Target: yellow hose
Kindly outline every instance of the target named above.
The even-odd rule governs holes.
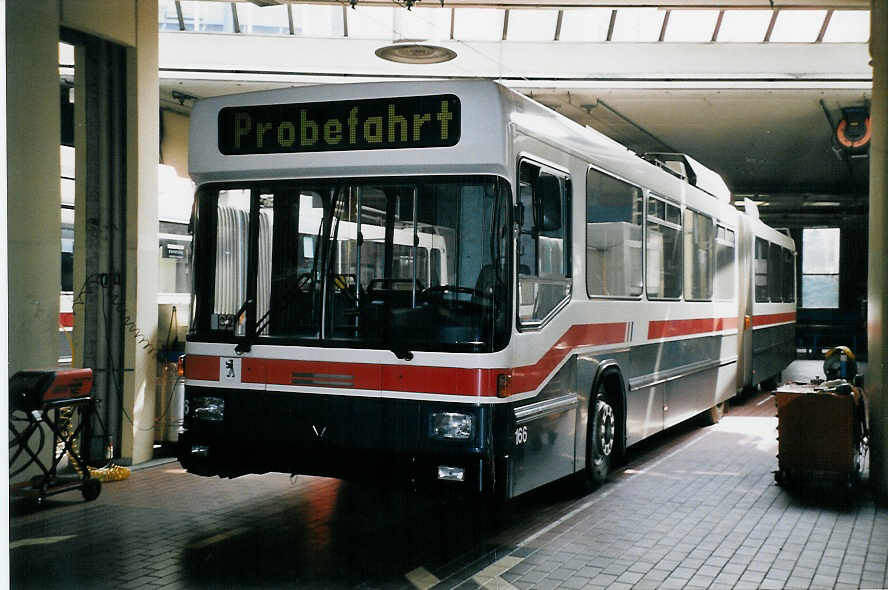
[[[129,468],[110,463],[109,465],[101,468],[88,467],[90,475],[94,478],[103,482],[118,481],[127,479],[130,476],[131,472]]]

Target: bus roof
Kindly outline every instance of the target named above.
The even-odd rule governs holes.
[[[507,175],[512,165],[509,144],[510,123],[538,137],[556,142],[583,154],[625,152],[625,158],[633,155],[618,143],[492,81],[478,80],[365,83],[310,86],[224,96],[198,101],[191,116],[189,171],[197,184],[211,181],[278,178],[417,174],[426,173],[489,173]],[[374,108],[381,121],[368,122],[359,109],[350,131],[360,136],[364,131],[401,134],[400,124],[405,120],[410,133],[410,111],[395,100],[401,97],[433,97],[455,95],[459,102],[459,137],[455,145],[420,147],[407,144],[389,149],[359,147],[352,149],[343,141],[349,130],[348,120],[343,116],[320,120],[311,113],[324,103],[340,103],[332,110],[348,114],[351,104],[368,111]],[[330,121],[331,136],[340,138],[338,149],[327,149],[269,153],[224,153],[237,133],[252,141],[261,123],[264,135],[263,150],[275,133],[282,134],[285,140],[311,140],[324,134],[324,124]],[[275,118],[266,113],[258,113],[250,123],[242,122],[241,126],[225,129],[222,110],[261,105],[295,105],[292,117]],[[395,126],[385,118],[386,99],[398,108],[388,111],[403,119]],[[435,125],[436,112],[429,112],[433,119],[425,124]],[[273,126],[269,129],[261,117],[267,117]],[[307,106],[302,120],[300,106]]]
[[[725,210],[709,200],[731,201],[719,175],[692,161],[722,183],[717,195],[708,194],[664,171],[600,132],[584,126],[516,92],[490,80],[442,80],[318,85],[222,96],[197,102],[191,114],[189,172],[198,185],[210,182],[281,179],[417,175],[422,174],[497,174],[508,178],[515,165],[511,139],[516,132],[526,134],[628,180],[680,201],[691,195],[707,209]],[[433,133],[444,130],[444,122],[450,123],[446,141]],[[449,100],[446,114],[437,104]]]

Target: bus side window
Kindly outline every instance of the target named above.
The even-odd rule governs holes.
[[[587,174],[586,203],[586,277],[587,295],[592,296],[634,297],[642,295],[642,220],[643,198],[641,189],[590,168]]]
[[[771,302],[782,302],[782,273],[783,265],[781,249],[779,245],[771,243],[769,248],[768,263],[768,293]]]
[[[769,278],[768,273],[768,257],[769,251],[768,242],[760,238],[755,238],[755,256],[754,265],[755,287],[755,302],[769,302],[768,283]]]
[[[733,231],[718,224],[715,249],[716,265],[716,300],[734,300],[735,282],[735,235]]]
[[[543,322],[570,294],[570,247],[569,195],[570,183],[568,178],[527,162],[522,162],[519,171],[518,200],[522,217],[519,222],[518,252],[519,320],[524,327],[533,327]]]
[[[685,296],[687,300],[706,301],[712,300],[713,288],[714,256],[716,230],[712,219],[700,213],[686,209],[684,222],[685,240],[684,248]]]
[[[650,195],[648,199],[646,244],[647,262],[646,284],[648,297],[652,299],[679,299],[682,293],[682,230],[681,207]]]
[[[432,248],[430,254],[430,271],[429,286],[439,286],[442,284],[441,275],[441,267],[442,261],[441,250],[437,248]]]
[[[783,301],[789,303],[795,302],[795,256],[793,252],[785,248],[782,248],[783,258],[783,274],[782,278],[783,286]]]
[[[527,275],[537,275],[538,271],[536,263],[537,256],[536,247],[537,243],[534,237],[533,206],[533,191],[531,185],[526,182],[520,182],[518,196],[522,211],[522,215],[518,245],[519,251],[519,273]]]

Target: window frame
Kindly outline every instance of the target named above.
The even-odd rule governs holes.
[[[564,278],[567,282],[568,290],[564,298],[539,320],[523,321],[520,316],[520,270],[521,258],[519,248],[523,224],[519,227],[517,218],[513,215],[513,224],[515,228],[513,243],[514,253],[514,293],[515,327],[518,332],[536,332],[543,328],[569,304],[573,297],[574,288],[572,239],[573,235],[572,219],[573,185],[572,176],[567,168],[558,166],[528,153],[522,153],[517,156],[515,172],[515,183],[513,190],[516,208],[521,202],[521,168],[525,163],[538,167],[540,171],[559,177],[562,191],[562,226],[565,232],[563,250],[563,266]],[[539,277],[539,234],[535,239],[536,243],[534,276]],[[523,211],[525,221],[528,215],[533,215],[533,211]]]
[[[801,291],[798,295],[796,304],[799,308],[815,310],[819,309],[830,310],[841,309],[841,250],[842,246],[841,237],[842,228],[835,226],[828,227],[818,227],[804,228],[802,232],[802,260],[800,278]],[[838,234],[837,271],[834,273],[826,273],[804,272],[805,262],[805,230],[835,230]],[[811,306],[807,305],[804,297],[805,287],[805,276],[836,277],[836,302],[835,306]]]
[[[715,217],[705,212],[686,205],[682,212],[682,235],[684,243],[684,237],[687,233],[687,228],[685,222],[685,217],[688,213],[702,217],[709,220],[712,224],[711,258],[709,266],[710,293],[708,298],[690,298],[684,290],[687,285],[686,277],[688,252],[684,248],[684,244],[682,246],[682,294],[685,301],[692,302],[711,302],[715,300],[715,295],[716,287],[715,283],[716,249],[718,222]]]
[[[720,220],[716,219],[715,252],[716,267],[714,270],[714,279],[713,302],[736,301],[738,296],[738,252],[737,229]],[[730,246],[733,253],[732,262],[732,286],[730,298],[719,298],[720,284],[718,269],[718,250],[720,243],[724,247]],[[724,229],[726,238],[720,240],[718,234],[718,229]],[[733,237],[730,242],[726,239],[729,231]]]
[[[783,302],[796,304],[797,294],[797,252],[785,247],[781,247],[783,258],[783,273],[782,280]],[[792,289],[788,291],[786,285],[787,279],[786,270],[791,269],[791,273],[789,277],[792,281]],[[787,293],[791,298],[787,300]]]
[[[753,299],[754,303],[771,303],[770,299],[768,266],[770,263],[769,257],[771,241],[755,234],[753,246]],[[758,244],[759,240],[765,244],[765,257],[764,259],[766,264],[764,273],[758,273],[756,267],[756,261],[761,260],[758,256]],[[760,276],[765,276],[765,282],[763,286],[765,297],[761,299],[758,296],[758,285],[756,285],[756,279]]]
[[[650,301],[682,301],[684,294],[684,272],[683,223],[684,208],[681,204],[647,189],[645,197],[644,212],[645,210],[644,239],[644,270],[645,274],[644,281],[645,286],[644,291],[646,299]],[[680,252],[678,257],[680,266],[678,271],[679,281],[679,294],[675,297],[664,297],[652,296],[649,292],[647,281],[648,261],[648,232],[652,222],[657,224],[678,231]],[[648,206],[651,198],[661,201],[666,205],[676,207],[679,211],[679,224],[657,217],[651,221]]]
[[[783,267],[784,263],[783,256],[783,252],[784,248],[779,244],[775,242],[769,241],[768,254],[768,300],[772,303],[783,303]],[[776,260],[772,265],[772,259],[776,251]],[[775,298],[775,292],[778,297]]]

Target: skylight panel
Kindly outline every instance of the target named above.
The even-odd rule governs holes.
[[[601,42],[606,41],[612,12],[611,8],[591,8],[587,9],[564,9],[560,35],[559,39],[563,41],[578,42]]]
[[[241,33],[251,34],[289,34],[289,21],[286,6],[282,5],[261,7],[246,3],[236,3]]]
[[[504,9],[458,8],[454,12],[454,38],[459,40],[476,41],[496,41],[502,39],[504,16]]]
[[[836,10],[833,13],[823,39],[824,42],[868,42],[870,35],[870,12],[866,10],[844,11]]]
[[[716,41],[721,42],[737,42],[758,43],[764,40],[773,12],[769,10],[725,10],[721,26]]]
[[[291,4],[294,27],[294,31],[296,35],[308,37],[341,37],[344,33],[343,26],[342,7],[337,5],[305,4]]]
[[[451,8],[431,8],[413,7],[412,10],[396,9],[394,17],[395,39],[426,40],[440,40],[449,38],[450,30]]]
[[[507,40],[514,41],[553,41],[557,20],[557,11],[553,10],[513,9],[509,13]]]
[[[664,18],[665,12],[656,8],[620,8],[618,10],[611,40],[621,42],[654,42],[658,41]]]
[[[671,10],[664,37],[664,41],[671,42],[711,42],[719,12],[716,10]]]
[[[813,43],[817,39],[826,14],[826,10],[781,10],[778,14],[775,25],[770,38],[770,42],[791,43]]]
[[[179,31],[179,25],[178,16],[175,4],[175,0],[158,0],[159,22],[159,31]]]
[[[205,2],[186,0],[180,2],[185,26],[185,30],[201,32],[234,32],[232,9],[230,3]]]
[[[348,37],[353,38],[386,39],[393,39],[394,15],[395,7],[387,7],[369,6],[358,4],[355,8],[346,10],[348,22]]]

